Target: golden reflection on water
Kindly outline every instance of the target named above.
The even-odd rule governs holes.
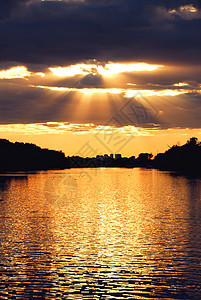
[[[23,176],[0,176],[1,205],[0,214],[1,239],[0,274],[0,299],[14,298],[19,299],[160,299],[199,299],[201,280],[201,193],[201,179],[171,175],[167,172],[161,172],[156,170],[136,169],[87,169],[85,173],[78,169],[74,170],[40,172]],[[66,182],[66,204],[65,200],[65,185],[61,193],[55,188],[56,197],[63,200],[54,202],[55,197],[46,190],[47,182],[53,183],[56,177],[56,182]],[[72,189],[71,194],[67,189]]]

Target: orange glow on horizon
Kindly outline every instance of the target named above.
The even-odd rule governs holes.
[[[124,156],[129,157],[133,155],[137,156],[139,153],[146,152],[155,154],[168,150],[167,144],[171,146],[179,143],[181,145],[185,143],[190,138],[195,135],[201,141],[201,129],[179,128],[166,129],[154,128],[150,129],[136,128],[137,127],[132,128],[128,126],[123,129],[119,127],[116,132],[114,128],[106,128],[106,126],[96,126],[93,124],[70,124],[54,122],[47,122],[49,123],[26,124],[20,124],[0,125],[0,132],[1,138],[5,138],[13,142],[24,142],[33,143],[43,148],[46,148],[65,151],[66,156],[81,155],[80,150],[86,143],[88,141],[92,148],[96,149],[96,154],[110,154],[104,146],[97,142],[94,137],[97,132],[101,132],[103,140],[105,138],[105,134],[104,130],[108,130],[108,137],[115,133],[120,135],[124,139],[128,134],[132,134],[134,138],[119,152]],[[116,154],[115,147],[112,152],[112,153]]]

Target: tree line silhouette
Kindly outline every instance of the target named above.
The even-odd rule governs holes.
[[[85,158],[77,156],[66,157],[62,151],[58,151],[46,149],[42,149],[34,144],[16,142],[12,143],[5,139],[0,139],[0,171],[22,171],[43,170],[54,169],[77,168],[86,168],[109,167],[121,167],[132,168],[136,167],[155,168],[166,170],[170,170],[194,173],[201,173],[201,144],[196,137],[192,137],[187,143],[181,146],[175,145],[170,148],[166,152],[157,154],[153,159],[152,153],[141,153],[135,160],[133,156],[129,158],[125,157],[116,159],[114,158],[108,157],[101,161],[98,157],[89,158]]]
[[[43,149],[33,144],[25,143],[21,143],[17,142],[13,143],[5,139],[0,139],[0,171],[22,171],[41,170],[56,169],[65,168],[69,168],[69,163],[67,159],[62,151],[57,151],[53,150]]]
[[[178,171],[194,173],[200,173],[201,175],[201,144],[196,137],[192,137],[187,142],[187,143],[181,146],[175,145],[169,149],[164,153],[160,153],[154,158],[153,162],[153,166],[161,169]]]

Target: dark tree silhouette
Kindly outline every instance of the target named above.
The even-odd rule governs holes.
[[[169,170],[175,170],[193,173],[201,173],[201,144],[196,137],[192,137],[187,142],[187,143],[181,146],[174,146],[164,153],[160,153],[155,157],[154,161],[154,165],[158,168]]]
[[[76,168],[87,168],[110,167],[153,167],[168,170],[174,170],[191,173],[197,173],[201,174],[201,144],[196,137],[192,137],[183,146],[174,145],[164,153],[160,153],[152,160],[153,155],[150,153],[140,153],[136,160],[132,157],[128,158],[126,157],[115,159],[108,157],[101,159],[93,157],[94,158],[85,158],[77,156],[70,157],[66,157],[62,151],[43,149],[33,144],[23,143],[12,143],[5,139],[0,139],[0,171],[15,171],[44,170],[53,169]]]
[[[154,156],[150,153],[140,153],[137,159],[136,160],[136,164],[137,166],[146,167],[151,164],[151,158]]]
[[[198,143],[198,138],[195,137],[191,137],[193,138],[189,138],[191,139],[187,141],[187,144],[193,146],[197,145]]]
[[[2,171],[37,170],[57,169],[64,168],[69,168],[69,159],[65,158],[64,152],[45,149],[41,149],[41,148],[33,144],[23,143],[17,143],[19,142],[13,143],[8,141],[4,139],[0,139],[0,170]]]

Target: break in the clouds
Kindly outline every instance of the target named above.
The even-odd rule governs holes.
[[[201,8],[200,1],[180,0],[175,1],[159,0],[150,1],[146,0],[112,0],[98,1],[94,0],[70,1],[9,0],[0,2],[0,124],[43,124],[47,122],[57,122],[61,124],[81,124],[74,127],[74,131],[85,131],[88,127],[83,124],[91,124],[90,128],[107,125],[119,127],[130,126],[147,129],[188,128],[200,128],[201,98],[201,39]],[[127,111],[122,116],[118,116],[122,109],[130,101],[134,104],[126,107]]]

